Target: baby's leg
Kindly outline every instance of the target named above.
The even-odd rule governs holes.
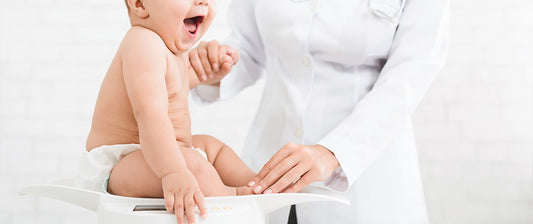
[[[238,156],[232,149],[219,140],[211,136],[205,135],[193,135],[192,138],[193,146],[201,149],[206,152],[209,162],[213,165],[223,182],[228,186],[238,187],[247,185],[250,180],[256,175]]]
[[[155,175],[147,163],[140,149],[127,155],[118,162],[111,172],[108,185],[108,191],[113,194],[132,197],[147,197],[162,198],[163,194],[161,182],[161,179]],[[197,152],[191,149],[182,150],[184,157],[187,162],[187,166],[194,175],[198,182],[200,188],[205,196],[222,196],[235,195],[237,190],[224,185],[213,166],[207,161]]]

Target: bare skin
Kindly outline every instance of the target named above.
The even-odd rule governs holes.
[[[250,187],[242,187],[256,175],[249,169],[229,147],[212,137],[203,135],[192,136],[188,102],[189,90],[200,84],[195,72],[191,69],[187,52],[205,32],[214,17],[214,0],[169,1],[147,0],[127,0],[132,27],[125,36],[103,81],[94,111],[92,126],[86,144],[87,151],[103,145],[127,144],[131,143],[140,144],[142,149],[128,154],[117,163],[111,172],[108,187],[108,192],[119,195],[134,197],[164,197],[167,210],[175,213],[179,224],[184,223],[185,216],[189,223],[194,223],[194,206],[197,205],[202,216],[207,216],[203,196],[223,196],[252,193]],[[206,152],[208,159],[203,158],[193,147],[198,148]]]
[[[214,196],[243,195],[252,194],[252,189],[249,187],[242,187],[256,174],[249,170],[229,147],[214,137],[206,135],[194,135],[192,138],[192,144],[206,153],[208,158],[206,161],[199,153],[191,149],[182,150],[182,152],[187,161],[187,167],[195,176],[200,188],[205,196]],[[110,176],[108,187],[108,191],[113,194],[133,197],[158,198],[164,197],[161,183],[161,179],[156,176],[150,168],[143,156],[142,151],[138,150],[127,155],[115,166]]]
[[[187,98],[189,90],[188,77],[179,74],[189,73],[184,69],[179,69],[191,66],[179,65],[179,59],[167,51],[168,70],[165,77],[168,96],[168,117],[172,124],[175,139],[179,145],[188,164],[199,164],[207,169],[216,163],[217,171],[223,174],[222,179],[231,179],[244,172],[242,180],[250,180],[254,175],[232,150],[216,139],[208,136],[192,136],[190,130],[190,117],[187,105]],[[87,151],[100,146],[131,143],[140,144],[139,133],[139,128],[130,103],[124,80],[121,63],[119,59],[122,53],[120,48],[117,55],[113,61],[107,74],[102,84],[95,108],[91,130],[86,145]],[[205,196],[212,196],[235,195],[235,189],[228,189],[224,186],[206,181],[211,184],[199,185]],[[131,196],[162,197],[162,193],[144,193],[140,192],[130,193],[117,189],[118,195]],[[114,173],[123,165],[121,160],[112,173],[109,189],[114,193]],[[198,152],[192,150],[192,146],[203,149],[207,154],[209,161],[205,160]],[[229,180],[230,186],[241,186],[246,185],[247,181],[239,182]],[[130,160],[137,155],[142,157],[140,152],[134,152],[124,158],[124,160]],[[162,183],[149,182],[157,185],[154,190],[160,192]],[[143,157],[142,161],[134,161],[147,163]],[[213,158],[225,158],[219,161]],[[224,172],[231,169],[236,172]],[[222,145],[225,150],[220,150]],[[150,189],[150,186],[143,186]],[[137,179],[137,174],[133,172]],[[196,179],[202,179],[203,176]]]

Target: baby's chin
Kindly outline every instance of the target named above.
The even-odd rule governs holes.
[[[187,52],[191,50],[200,40],[203,35],[203,32],[202,35],[198,35],[198,37],[194,39],[186,39],[186,41],[182,41],[178,43],[175,43],[174,45],[177,52],[173,52],[176,53],[183,52]],[[181,38],[184,39],[186,38]]]
[[[167,43],[167,48],[174,54],[179,54],[186,53],[191,50],[198,41],[195,41],[191,43],[177,43],[172,45],[168,45]],[[169,47],[169,46],[173,46],[174,47]]]

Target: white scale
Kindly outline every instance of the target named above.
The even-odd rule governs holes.
[[[175,214],[166,212],[163,199],[149,198],[135,198],[118,196],[74,187],[71,179],[67,179],[48,184],[31,185],[19,191],[20,195],[31,195],[52,198],[79,206],[97,213],[97,224],[106,224],[125,223],[132,224],[177,224]],[[280,208],[294,204],[323,201],[338,202],[347,205],[351,204],[348,200],[324,188],[310,186],[298,193],[264,194],[240,196],[214,197],[206,197],[205,202],[209,218],[203,219],[196,213],[196,223],[203,224],[222,224],[226,223],[237,224],[268,224],[268,214]]]

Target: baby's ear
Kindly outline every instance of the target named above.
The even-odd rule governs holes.
[[[145,7],[144,4],[144,0],[127,0],[128,5],[130,9],[130,12],[142,18],[145,18],[149,16],[148,12]]]

